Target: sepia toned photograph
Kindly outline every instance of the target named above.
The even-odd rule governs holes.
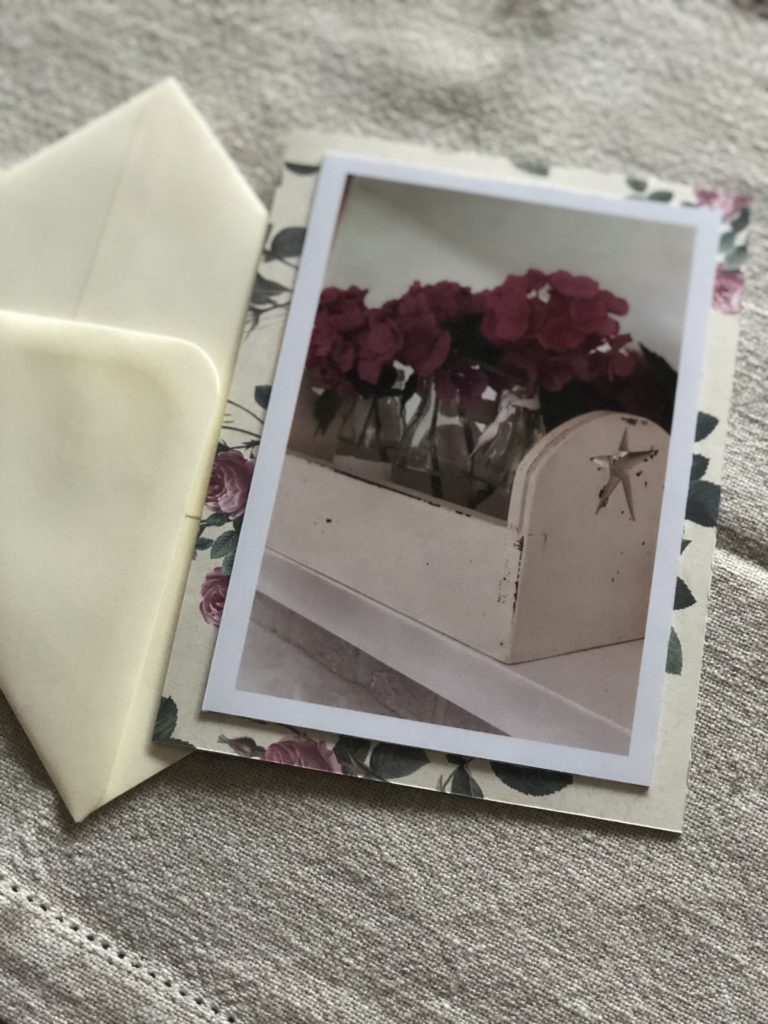
[[[644,784],[651,763],[674,592],[674,555],[679,551],[684,503],[695,417],[695,386],[705,321],[696,322],[697,255],[712,241],[699,211],[466,179],[464,189],[423,180],[455,177],[406,169],[352,174],[351,157],[326,160],[310,223],[206,697],[206,708],[473,756],[572,770]],[[246,540],[250,508],[256,502],[261,521]]]

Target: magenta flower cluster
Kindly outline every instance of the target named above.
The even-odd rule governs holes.
[[[621,333],[618,318],[628,312],[627,301],[600,287],[594,279],[561,271],[549,274],[530,269],[525,275],[510,275],[497,288],[476,292],[449,280],[426,286],[416,281],[403,296],[374,309],[366,305],[366,291],[356,287],[323,290],[310,343],[307,365],[312,384],[346,394],[380,386],[386,370],[396,361],[422,381],[434,380],[440,397],[480,397],[488,384],[499,388],[514,384],[556,391],[574,379],[586,381],[629,376],[639,356],[630,346],[631,336]]]

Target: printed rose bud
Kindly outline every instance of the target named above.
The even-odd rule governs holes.
[[[323,741],[316,741],[308,737],[287,737],[267,747],[264,756],[264,760],[276,763],[319,770],[328,772],[341,773],[342,769],[340,764],[332,750]]]
[[[201,601],[198,607],[203,618],[207,623],[216,627],[220,625],[229,582],[229,576],[223,574],[221,567],[217,567],[206,575],[201,587]]]
[[[233,517],[243,512],[246,504],[254,467],[254,461],[246,459],[239,450],[225,450],[218,453],[214,463],[206,497],[206,505],[214,511],[224,513]]]

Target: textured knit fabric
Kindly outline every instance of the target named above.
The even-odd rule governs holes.
[[[679,838],[208,755],[195,755],[74,827],[6,705],[0,704],[0,1019],[7,1024],[162,1024],[200,1020],[279,1024],[520,1024],[768,1021],[766,816],[766,606],[768,599],[768,450],[765,427],[767,369],[768,23],[766,4],[715,0],[378,0],[122,0],[0,0],[0,159],[6,166],[169,73],[178,76],[261,196],[268,202],[289,127],[340,129],[611,170],[624,170],[754,192],[755,220],[686,830]]]

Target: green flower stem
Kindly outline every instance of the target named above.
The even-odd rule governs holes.
[[[234,406],[250,415],[260,423],[263,425],[264,420],[256,414],[251,410],[241,404],[229,399],[227,402],[228,405]]]
[[[223,430],[227,430],[233,432],[237,432],[258,439],[259,435],[256,434],[252,431],[245,429],[227,425],[223,423],[222,428]]]

